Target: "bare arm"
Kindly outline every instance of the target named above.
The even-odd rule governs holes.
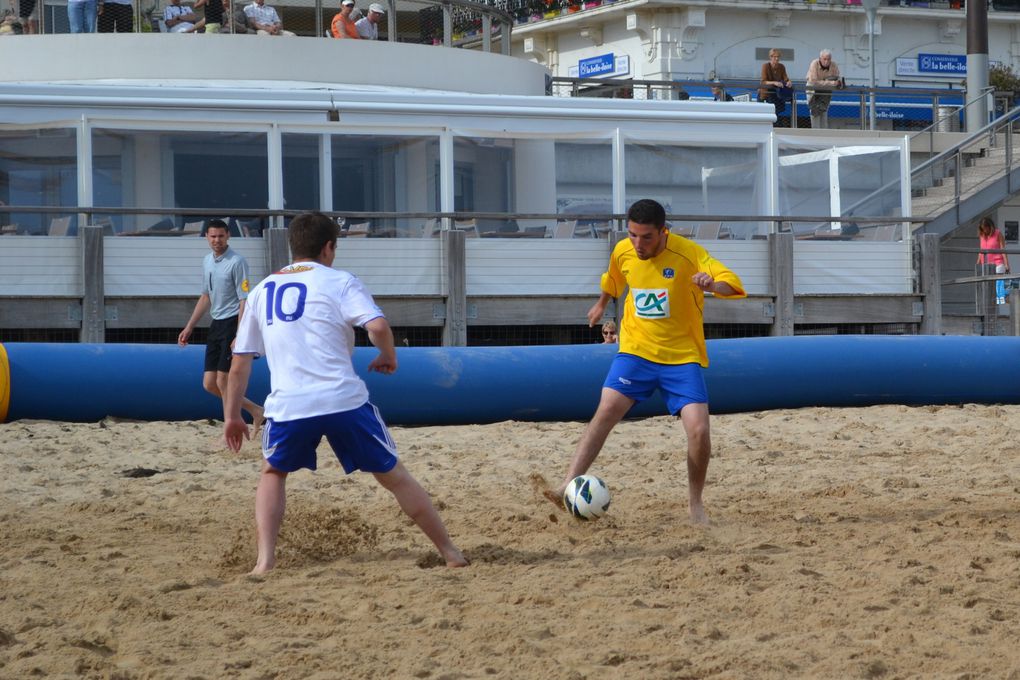
[[[397,361],[392,330],[387,320],[383,317],[378,317],[366,323],[364,327],[368,334],[370,342],[379,350],[379,354],[368,364],[368,371],[377,371],[389,375],[397,370]]]
[[[591,307],[587,313],[587,318],[589,322],[589,327],[593,327],[600,322],[610,301],[613,299],[607,292],[602,292],[597,302]]]
[[[731,296],[741,294],[729,284],[721,281],[717,281],[709,274],[705,272],[698,272],[692,276],[692,282],[703,291],[726,296]]]
[[[178,336],[178,343],[181,347],[186,346],[196,324],[211,307],[211,303],[208,293],[203,293],[198,300],[191,316],[185,327]]]
[[[249,380],[254,356],[247,354],[233,355],[230,372],[228,376],[226,391],[223,395],[224,415],[224,437],[229,448],[235,452],[239,451],[244,441],[250,438],[248,427],[242,418],[241,407]]]

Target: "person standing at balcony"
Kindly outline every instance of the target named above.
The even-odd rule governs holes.
[[[708,253],[702,245],[673,234],[666,228],[665,210],[658,202],[646,198],[631,205],[627,215],[627,236],[614,247],[607,272],[602,275],[600,297],[586,314],[591,327],[602,318],[610,301],[628,292],[619,331],[620,349],[605,379],[597,409],[578,443],[559,491],[546,490],[547,497],[558,504],[569,481],[586,472],[595,460],[612,430],[636,403],[646,400],[658,389],[663,394],[670,413],[680,418],[687,436],[687,460],[690,520],[701,525],[708,522],[702,498],[711,451],[708,398],[703,372],[708,363],[703,324],[704,293],[710,293],[720,298],[742,298],[747,296],[739,277]]]
[[[979,247],[981,251],[996,250],[1005,250],[1005,242],[1003,234],[996,226],[991,218],[983,217],[978,224]],[[990,273],[993,268],[995,274],[1003,274],[1010,273],[1008,257],[1005,253],[992,253],[980,252],[977,257],[977,265],[982,268],[981,274]],[[997,280],[995,284],[996,294],[996,304],[1005,304],[1007,292],[1004,280]]]
[[[331,25],[331,33],[334,38],[343,39],[361,39],[352,16],[355,6],[355,0],[342,0],[340,12],[334,16]]]
[[[448,567],[465,567],[469,562],[452,541],[427,493],[398,458],[396,446],[378,410],[370,401],[367,387],[352,365],[356,327],[363,328],[378,352],[366,368],[388,376],[397,370],[398,362],[392,330],[383,313],[359,279],[349,273],[334,269],[339,231],[336,221],[320,213],[303,213],[292,220],[288,228],[288,239],[294,262],[260,282],[251,293],[249,313],[241,317],[224,405],[224,435],[229,448],[239,451],[249,431],[240,414],[255,355],[265,357],[269,367],[271,392],[266,401],[267,422],[262,444],[264,460],[256,494],[257,561],[252,573],[264,573],[274,568],[276,543],[285,512],[287,475],[302,468],[317,469],[316,448],[325,436],[346,474],[358,470],[371,473],[379,484],[393,495],[402,510],[432,542]]]
[[[196,0],[194,7],[197,9],[203,6],[205,7],[205,16],[196,23],[196,29],[204,28],[204,32],[208,34],[213,34],[220,33],[223,27],[224,8],[224,4],[223,0]]]
[[[781,54],[778,49],[772,48],[769,52],[769,61],[762,65],[760,80],[761,87],[758,92],[758,101],[772,103],[775,108],[777,119],[776,125],[779,126],[779,117],[785,110],[787,98],[792,96],[792,82],[787,73],[785,66],[780,62]]]
[[[18,5],[18,14],[22,27],[23,34],[34,34],[38,32],[38,5],[37,0],[19,0]]]
[[[255,29],[258,35],[277,35],[294,36],[294,33],[283,29],[281,19],[275,8],[265,5],[265,0],[257,0],[245,7],[245,14],[251,27]]]
[[[359,34],[362,39],[371,40],[378,40],[379,34],[378,25],[385,13],[385,9],[380,3],[371,3],[367,14],[356,22],[356,27]]]
[[[831,90],[841,88],[842,81],[839,69],[833,60],[831,50],[822,49],[818,58],[812,61],[807,72],[806,83],[808,88],[808,103],[812,129],[823,129],[828,127],[828,111],[831,100]]]
[[[249,268],[245,258],[229,248],[229,227],[221,220],[212,220],[206,228],[205,237],[211,251],[203,260],[203,289],[190,318],[178,338],[179,347],[186,346],[196,325],[208,311],[212,319],[207,338],[203,377],[203,388],[209,393],[222,399],[225,392],[232,358],[232,347],[237,331],[239,320],[243,314],[249,290]],[[244,397],[243,406],[252,416],[254,427],[257,432],[263,420],[263,408]]]
[[[68,0],[67,10],[70,28],[70,33],[92,33],[96,32],[97,15],[97,0]]]
[[[105,33],[115,32],[120,33],[128,33],[133,32],[133,8],[131,0],[99,0],[98,5],[98,32]]]

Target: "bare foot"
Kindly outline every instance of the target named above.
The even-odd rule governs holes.
[[[265,421],[264,410],[260,409],[258,411],[252,413],[253,422],[251,439],[256,441]]]
[[[553,490],[543,476],[537,473],[532,473],[529,478],[534,490],[540,493],[542,496],[561,510],[565,510],[563,503],[563,493],[565,487],[558,490]]]
[[[709,525],[709,520],[704,508],[701,504],[692,504],[689,508],[689,515],[691,523],[696,525],[705,526]]]
[[[443,555],[447,567],[452,568],[461,568],[469,566],[471,562],[457,549],[455,548]]]
[[[272,570],[275,566],[275,560],[269,560],[265,562],[260,561],[256,563],[255,567],[249,572],[249,575],[263,575]]]

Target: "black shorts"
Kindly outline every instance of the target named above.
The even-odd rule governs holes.
[[[238,327],[238,317],[234,316],[225,319],[213,320],[208,331],[205,359],[205,372],[229,372],[231,364],[232,354],[231,345],[236,335]]]

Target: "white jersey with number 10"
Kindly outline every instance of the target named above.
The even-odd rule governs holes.
[[[384,315],[356,276],[313,262],[300,262],[288,266],[264,279],[249,294],[234,346],[234,354],[258,354],[266,357],[271,372],[271,392],[265,403],[265,415],[277,421],[285,421],[351,410],[359,407],[368,400],[367,387],[354,370],[351,359],[355,339],[354,328]]]

